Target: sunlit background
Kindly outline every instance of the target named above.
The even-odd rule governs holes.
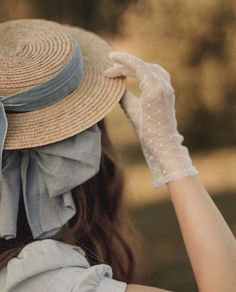
[[[184,144],[189,148],[194,164],[199,170],[202,181],[223,214],[231,229],[236,234],[236,119],[236,57],[235,53],[236,35],[236,2],[232,0],[126,0],[65,0],[42,0],[38,1],[14,0],[0,0],[0,21],[21,18],[44,18],[80,26],[95,32],[104,38],[117,50],[127,51],[149,62],[159,63],[170,72],[176,95],[176,111],[179,131],[185,137]],[[170,201],[166,188],[153,189],[151,175],[146,165],[136,136],[118,104],[107,117],[110,133],[117,149],[127,178],[127,194],[126,201],[130,209],[131,216],[140,234],[137,262],[136,283],[151,285],[175,291],[197,291],[196,285],[190,264],[187,256],[175,213]],[[129,80],[129,88],[138,93],[137,84]]]

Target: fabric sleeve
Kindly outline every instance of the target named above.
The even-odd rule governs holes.
[[[125,292],[127,285],[127,283],[122,281],[118,281],[112,278],[113,275],[112,270],[110,266],[105,264],[98,264],[100,265],[95,265],[85,269],[82,271],[80,271],[80,275],[77,278],[76,283],[72,291],[74,292],[83,291],[90,292],[88,291],[105,292]]]
[[[99,284],[96,291],[99,292],[109,291],[116,292],[125,292],[127,287],[127,283],[115,280],[114,279],[110,279],[106,277],[104,277],[104,278]]]
[[[56,275],[49,283],[44,291],[51,292],[125,292],[127,287],[127,283],[122,281],[118,281],[112,278],[113,274],[110,265],[100,264],[88,267],[67,267],[60,269]]]

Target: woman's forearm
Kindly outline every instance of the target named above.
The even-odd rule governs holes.
[[[220,212],[216,206],[208,193],[202,184],[198,175],[190,176],[167,183],[167,187],[171,197],[178,219],[185,244],[197,282],[200,291],[213,292],[220,292],[224,291],[230,292],[236,291],[236,241],[231,231]]]

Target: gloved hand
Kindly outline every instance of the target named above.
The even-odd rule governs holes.
[[[141,97],[135,97],[128,89],[120,102],[122,108],[128,119],[131,123],[138,138],[139,138],[144,156],[149,167],[153,178],[153,187],[155,188],[163,185],[168,182],[188,176],[192,176],[197,174],[198,170],[194,167],[187,147],[182,144],[184,137],[178,131],[175,110],[175,94],[171,82],[170,74],[158,64],[148,63],[132,55],[125,52],[114,51],[109,53],[109,57],[114,63],[112,67],[104,71],[104,75],[108,77],[115,77],[124,76],[138,79]]]

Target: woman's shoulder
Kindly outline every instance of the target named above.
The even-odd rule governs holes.
[[[60,292],[73,291],[113,291],[122,292],[126,290],[127,284],[124,282],[117,281],[112,278],[112,270],[110,266],[105,264],[101,264],[90,266],[85,256],[85,254],[82,248],[64,243],[59,242],[51,239],[45,239],[43,240],[35,241],[24,247],[17,257],[10,260],[5,270],[1,271],[0,281],[1,287],[5,287],[4,292],[13,291],[21,292],[42,291]]]

